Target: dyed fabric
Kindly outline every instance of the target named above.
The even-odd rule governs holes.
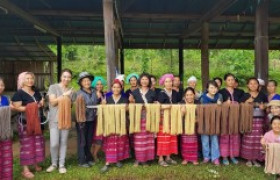
[[[122,136],[112,135],[111,136],[105,137],[104,138],[104,150],[106,157],[106,162],[111,163],[116,163],[122,160],[129,158],[129,140],[127,135]]]
[[[10,139],[12,135],[11,130],[11,111],[9,106],[0,106],[0,141],[5,140],[6,140]]]
[[[251,104],[245,103],[241,103],[240,106],[240,116],[239,129],[240,133],[248,133],[252,131],[253,117],[253,105]]]
[[[158,133],[159,132],[160,116],[160,111],[161,105],[157,103],[158,104],[147,104],[145,105],[146,111],[146,131],[154,133]]]
[[[168,133],[163,133],[163,123],[162,125],[163,119],[163,113],[161,116],[161,121],[159,133],[157,135],[157,155],[160,156],[165,156],[173,154],[178,154],[178,142],[177,137],[176,135],[172,135]]]
[[[24,126],[19,126],[19,130],[20,148],[20,164],[23,165],[33,165],[37,163],[43,162],[45,158],[45,150],[44,137],[41,135],[33,135],[29,136],[27,133],[26,129],[26,125],[22,125]]]
[[[75,108],[76,114],[75,112],[76,116],[76,121],[79,123],[84,123],[86,120],[86,107],[85,100],[83,96],[84,95],[78,95],[76,99],[76,110]]]
[[[13,178],[13,156],[12,143],[11,136],[12,138],[11,127],[11,111],[10,111],[8,98],[5,96],[1,96],[0,111],[0,179],[7,180],[12,180]]]
[[[0,141],[0,179],[3,180],[12,180],[13,178],[13,155],[12,144],[12,140],[3,140],[5,141]]]
[[[129,139],[126,130],[125,122],[126,124],[125,113],[125,106],[128,102],[127,98],[123,96],[122,95],[120,99],[116,101],[115,101],[112,96],[108,99],[107,100],[107,104],[115,104],[116,111],[114,112],[120,112],[115,114],[116,117],[119,116],[119,118],[116,118],[116,133],[118,128],[119,130],[118,136],[117,134],[112,134],[109,136],[104,137],[104,150],[106,157],[106,162],[111,163],[116,163],[122,160],[129,158]],[[124,117],[120,118],[122,113]]]
[[[278,143],[269,143],[267,146],[266,150],[265,165],[265,173],[278,174],[280,174],[280,144]]]
[[[65,129],[70,129],[71,127],[71,122],[72,124],[71,117],[71,100],[68,96],[64,96],[58,100],[58,127],[60,130]]]
[[[198,145],[198,139],[197,135],[193,134],[195,135],[181,135],[181,154],[184,160],[192,162],[198,161],[198,150],[199,152]]]
[[[264,155],[262,152],[263,148],[260,142],[263,134],[263,125],[264,119],[259,117],[254,117],[253,120],[252,132],[250,133],[245,133],[242,138],[241,153],[241,157],[247,160],[257,160],[261,161],[264,160]]]
[[[206,105],[201,105],[197,106],[197,110],[198,128],[198,133],[200,134],[209,135],[213,135],[220,134],[220,128],[221,115],[222,111],[220,105],[214,104],[208,104]]]
[[[196,114],[195,116],[196,110],[196,105],[186,105],[186,112],[184,120],[184,134],[188,135],[192,135],[195,134],[195,130],[196,118]]]
[[[39,116],[38,117],[39,111],[38,104],[35,102],[31,103],[29,103],[26,105],[26,109],[25,113],[26,121],[27,121],[26,128],[27,134],[31,136],[34,135],[42,135],[42,133],[40,121]]]
[[[222,157],[238,157],[240,154],[240,146],[241,142],[240,135],[238,134],[234,135],[221,135],[220,138],[220,142],[219,140],[220,146],[220,153]]]
[[[144,110],[142,110],[141,117],[141,132],[139,133],[135,133],[133,137],[135,154],[135,157],[138,162],[146,162],[150,160],[154,160],[155,156],[155,147],[154,134],[146,131],[146,111]]]

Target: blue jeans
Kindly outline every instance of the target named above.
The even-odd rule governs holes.
[[[216,135],[210,135],[212,136],[206,135],[201,135],[202,148],[203,158],[206,159],[211,159],[212,162],[220,157],[219,145],[218,140],[218,136]],[[210,143],[209,141],[210,139]]]

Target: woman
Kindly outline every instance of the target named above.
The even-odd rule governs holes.
[[[274,80],[269,80],[267,85],[268,99],[269,103],[271,100],[280,100],[280,95],[276,93],[278,83],[277,85],[277,82]]]
[[[262,147],[260,143],[261,137],[263,134],[265,112],[264,111],[264,104],[262,104],[267,102],[267,98],[263,93],[259,92],[259,81],[255,78],[250,78],[247,82],[248,91],[250,91],[248,93],[244,93],[243,97],[241,98],[241,102],[250,103],[254,104],[253,116],[253,120],[252,131],[253,132],[244,134],[242,138],[241,153],[241,157],[247,160],[247,161],[246,165],[250,167],[253,165],[260,168],[260,164],[256,160],[263,161],[264,157],[261,151],[262,151]]]
[[[0,139],[0,179],[12,180],[13,178],[13,159],[12,140],[10,139]],[[8,97],[3,95],[5,88],[4,80],[0,77],[0,108],[3,107],[9,107],[9,101]]]
[[[94,145],[93,150],[93,154],[95,162],[97,162],[99,161],[98,154],[101,149],[102,145],[103,136],[96,136],[97,118],[97,116],[95,116],[94,125],[94,130],[93,143]],[[101,98],[102,100],[105,96],[105,93],[103,89],[107,84],[106,80],[102,77],[100,76],[96,76],[92,82],[91,86],[95,89],[95,91],[100,93]]]
[[[220,165],[219,159],[220,155],[219,145],[218,140],[218,136],[216,135],[208,135],[202,134],[201,137],[202,147],[203,159],[204,157],[203,163],[207,163],[211,160],[216,166]],[[206,92],[202,94],[201,99],[201,103],[204,104],[221,104],[223,100],[222,97],[222,95],[218,93],[218,86],[216,82],[214,81],[209,81],[206,88],[207,90]]]
[[[198,145],[198,137],[196,133],[192,135],[188,135],[182,134],[181,137],[181,154],[183,158],[182,165],[186,165],[188,162],[192,162],[194,166],[195,165],[198,165],[198,150],[199,152]],[[183,104],[188,105],[195,104],[199,104],[199,101],[195,100],[195,92],[193,88],[189,87],[185,89],[184,95],[184,99],[180,102]],[[184,108],[182,108],[182,114],[184,114],[186,113],[186,109]]]
[[[156,96],[157,98],[158,96],[161,91],[161,89],[156,87],[157,83],[157,79],[154,75],[150,75],[151,79],[151,88],[150,89],[155,92]]]
[[[221,157],[223,157],[222,161],[224,165],[229,165],[229,161],[228,158],[229,156],[233,164],[238,164],[238,160],[235,158],[239,156],[240,150],[240,135],[238,134],[233,134],[231,135],[221,135],[220,138],[220,149]],[[235,76],[230,73],[226,73],[224,77],[224,82],[225,80],[226,87],[220,90],[219,92],[222,96],[225,103],[239,103],[243,95],[243,92],[235,89],[234,87],[235,81]]]
[[[48,118],[49,118],[50,140],[50,141],[51,164],[47,170],[48,173],[52,172],[57,169],[58,166],[59,168],[59,173],[63,174],[67,172],[66,168],[65,167],[65,160],[67,149],[67,143],[68,139],[69,129],[59,129],[58,126],[58,103],[60,99],[64,96],[68,96],[69,98],[73,100],[74,99],[73,94],[72,88],[69,87],[72,77],[72,71],[68,69],[63,69],[65,70],[62,70],[59,83],[51,85],[48,92],[49,98],[49,113]]]
[[[43,106],[43,100],[41,95],[39,91],[34,87],[35,79],[35,75],[31,72],[24,72],[18,75],[18,90],[12,98],[12,106],[11,104],[12,109],[22,114],[19,117],[19,122],[18,127],[20,143],[20,163],[23,167],[22,176],[28,179],[34,178],[34,174],[30,171],[29,166],[34,165],[37,172],[42,171],[42,168],[38,164],[44,161],[45,157],[45,152],[44,139],[43,135],[28,134],[27,129],[27,120],[37,122],[35,123],[40,124],[39,115],[37,114],[30,119],[26,119],[28,118],[26,115],[27,106],[32,104],[36,105],[36,109],[32,109],[35,111],[39,109],[39,108]],[[41,129],[41,126],[37,127]]]
[[[200,92],[196,90],[197,78],[195,76],[191,76],[187,81],[187,85],[188,87],[192,87],[195,91],[196,93],[196,97],[195,95],[196,100],[199,100],[201,95],[201,92]]]
[[[272,118],[272,117],[276,116],[280,116],[280,100],[271,100],[267,106],[268,106],[268,112],[270,112],[268,115],[268,119],[271,120]]]
[[[141,113],[141,132],[139,133],[135,133],[133,137],[134,147],[136,160],[134,166],[137,167],[140,163],[144,165],[149,161],[153,160],[155,157],[155,149],[154,134],[146,131],[146,112],[144,108]],[[150,77],[149,74],[144,73],[139,77],[138,82],[138,88],[132,92],[129,98],[130,103],[142,103],[140,104],[152,103],[156,101],[156,96],[155,92],[150,89],[151,85]]]
[[[129,140],[128,135],[126,135],[120,136],[115,134],[105,137],[104,138],[104,148],[106,159],[106,163],[104,167],[101,170],[102,173],[107,172],[109,169],[109,165],[116,162],[116,166],[120,168],[122,167],[122,163],[119,161],[129,158]],[[128,99],[124,96],[121,93],[123,87],[120,81],[116,79],[113,83],[112,85],[112,89],[113,95],[105,100],[104,99],[103,104],[128,104]]]
[[[139,79],[139,75],[135,73],[132,73],[128,75],[126,79],[126,83],[130,85],[130,87],[125,93],[126,97],[128,98],[132,91],[134,91],[137,87],[137,80]]]
[[[85,113],[86,122],[82,123],[76,123],[76,128],[78,136],[78,156],[79,166],[87,168],[93,166],[93,157],[90,151],[92,144],[92,139],[94,132],[94,119],[96,119],[96,109],[90,108],[86,108]],[[85,102],[85,106],[92,106],[97,105],[100,101],[99,97],[101,96],[100,93],[91,88],[91,83],[94,78],[92,75],[87,72],[82,72],[79,74],[78,83],[81,89],[76,93],[78,101],[80,96],[84,101]],[[79,112],[80,107],[78,106],[79,102],[76,101],[77,103],[76,107]]]
[[[178,154],[178,149],[177,136],[174,136],[167,133],[163,133],[163,111],[161,114],[160,127],[159,132],[157,135],[157,154],[159,158],[158,164],[165,167],[173,164],[177,164],[177,162],[169,157],[173,154]],[[160,85],[164,86],[164,88],[160,93],[158,97],[158,102],[162,104],[176,104],[181,101],[179,93],[172,89],[173,81],[174,77],[173,74],[164,74],[160,79]],[[170,108],[171,108],[171,106],[167,106],[163,109]],[[164,160],[164,156],[166,157]]]
[[[212,79],[217,83],[218,87],[219,90],[222,86],[222,82],[223,84],[222,78],[218,77],[216,77]]]

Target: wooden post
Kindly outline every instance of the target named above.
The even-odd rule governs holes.
[[[183,43],[183,39],[180,39],[179,42],[179,74],[182,85],[183,87],[184,81],[184,66],[183,51],[184,50]]]
[[[201,73],[202,85],[202,89],[205,90],[207,82],[209,79],[209,52],[208,48],[209,34],[209,24],[205,22],[204,24],[203,22],[201,33]]]
[[[257,6],[256,10],[255,19],[255,43],[254,41],[255,49],[255,77],[260,78],[267,82],[268,78],[268,52],[269,48],[268,37],[268,12],[269,0],[264,0],[259,2],[261,3]]]
[[[54,79],[53,74],[54,76],[53,65],[53,61],[49,61],[49,66],[50,80],[50,84],[51,84],[55,83],[53,81]]]
[[[60,78],[62,67],[62,46],[61,37],[57,37],[57,82],[61,81],[60,80]]]
[[[104,27],[104,31],[106,51],[107,71],[107,77],[108,87],[110,87],[112,82],[115,77],[116,63],[116,50],[115,45],[114,20],[113,4],[113,0],[103,0],[103,11]]]
[[[120,50],[120,66],[121,74],[125,74],[125,70],[124,57],[124,50],[122,47]]]

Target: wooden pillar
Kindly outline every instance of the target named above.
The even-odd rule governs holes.
[[[183,39],[180,39],[179,42],[179,74],[181,81],[183,87],[184,81],[184,66],[183,51],[184,50],[183,43]]]
[[[60,78],[62,67],[62,46],[61,37],[57,37],[57,82],[61,81],[60,80]]]
[[[112,82],[115,77],[116,63],[116,50],[115,45],[114,20],[113,1],[114,0],[103,0],[103,13],[104,27],[104,31],[106,51],[107,71],[107,77],[108,87],[110,87]]]
[[[125,70],[124,57],[124,50],[122,47],[120,50],[120,66],[121,74],[125,74]]]
[[[201,31],[201,73],[202,85],[202,89],[205,90],[207,82],[209,79],[209,52],[208,48],[209,36],[209,24],[205,22],[206,23],[203,23]]]
[[[268,52],[269,48],[268,29],[268,12],[269,0],[261,0],[256,9],[255,20],[255,43],[254,41],[255,49],[255,77],[259,78],[264,79],[266,83],[268,79]]]
[[[54,72],[53,65],[54,67],[53,61],[49,61],[49,66],[50,80],[50,84],[51,84],[55,83],[53,82],[54,80]]]

